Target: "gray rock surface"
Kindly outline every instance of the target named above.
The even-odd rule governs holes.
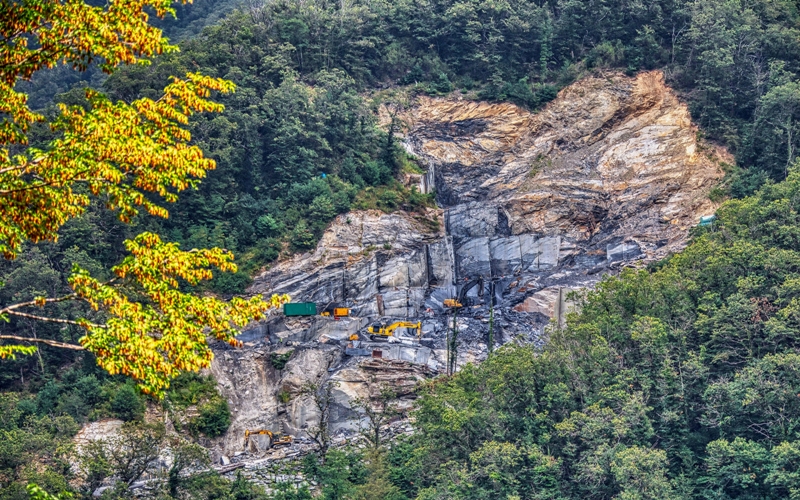
[[[604,273],[615,273],[623,266],[640,265],[681,249],[698,218],[716,209],[706,195],[722,175],[718,162],[725,154],[699,142],[685,105],[664,85],[662,74],[650,71],[631,78],[616,73],[589,77],[566,88],[538,115],[509,104],[492,104],[449,98],[420,97],[403,118],[407,124],[403,141],[429,172],[414,179],[424,192],[435,189],[439,207],[423,214],[354,212],[336,218],[314,251],[285,260],[255,278],[251,293],[287,293],[295,300],[351,307],[351,318],[284,318],[280,313],[242,333],[245,348],[236,350],[219,344],[212,369],[234,412],[232,427],[217,449],[228,457],[241,450],[244,429],[266,428],[299,436],[319,419],[312,402],[300,392],[305,382],[335,382],[332,427],[343,433],[357,424],[350,400],[372,396],[381,384],[389,384],[407,405],[416,382],[446,369],[446,336],[453,320],[443,301],[457,296],[466,283],[481,279],[466,295],[467,306],[458,311],[458,364],[481,361],[487,354],[490,297],[494,296],[494,345],[510,341],[539,342],[544,325],[571,307],[565,292],[592,286]],[[380,319],[422,321],[422,340],[397,338],[395,343],[349,342],[350,337]],[[271,354],[292,351],[292,356],[282,371],[272,365]]]

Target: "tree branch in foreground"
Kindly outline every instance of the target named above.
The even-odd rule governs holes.
[[[52,340],[46,339],[33,338],[10,335],[0,335],[0,339],[27,342],[33,342],[40,343],[48,345],[55,347],[81,351],[85,350],[82,346],[73,344],[64,343]]]
[[[103,325],[96,324],[86,321],[79,321],[34,315],[12,310],[7,312],[7,314],[13,315],[30,319],[41,321],[56,323],[69,324],[79,326],[85,328],[91,327],[92,328],[107,328]]]
[[[75,300],[80,299],[76,293],[72,293],[65,296],[54,298],[46,298],[40,297],[30,301],[14,304],[0,309],[0,314],[9,313],[13,310],[24,307],[33,306],[37,306],[41,307],[49,303],[55,303],[70,300]]]

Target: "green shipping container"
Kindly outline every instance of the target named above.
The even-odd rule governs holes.
[[[283,305],[284,314],[287,316],[305,316],[316,315],[316,304],[312,302],[306,302],[304,303],[288,303]]]

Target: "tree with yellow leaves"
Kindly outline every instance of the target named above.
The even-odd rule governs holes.
[[[154,216],[168,218],[168,211],[153,199],[174,202],[179,192],[194,187],[216,164],[193,145],[186,127],[193,113],[220,112],[224,106],[209,99],[211,92],[233,92],[233,83],[192,73],[172,80],[158,100],[143,98],[130,103],[112,102],[99,92],[87,91],[88,109],[59,105],[60,115],[49,124],[57,137],[42,149],[27,146],[29,126],[46,119],[28,108],[26,94],[14,90],[18,81],[29,79],[35,72],[65,63],[80,71],[95,63],[108,74],[121,64],[148,64],[147,57],[176,50],[148,20],[148,8],[160,16],[174,13],[170,0],[112,0],[103,7],[90,6],[81,0],[0,0],[0,249],[4,259],[15,259],[25,242],[56,241],[59,229],[69,220],[83,214],[93,198],[100,200],[125,223],[142,211]],[[188,294],[179,289],[179,279],[192,285],[212,278],[212,267],[222,272],[236,272],[232,253],[219,248],[185,251],[149,232],[125,243],[130,255],[112,269],[115,278],[102,283],[76,265],[69,280],[73,293],[58,297],[39,297],[27,302],[0,305],[0,320],[13,316],[78,325],[86,331],[79,344],[1,334],[0,359],[34,353],[36,343],[92,352],[105,370],[134,377],[143,391],[160,397],[175,374],[208,366],[213,355],[206,342],[209,336],[237,345],[234,337],[239,329],[289,299],[283,296],[222,301],[213,297]],[[108,319],[100,324],[47,316],[46,305],[71,300],[84,301]]]

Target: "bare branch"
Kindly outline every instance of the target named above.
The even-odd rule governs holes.
[[[26,169],[29,165],[16,165],[10,167],[0,168],[0,174],[4,174],[9,172]]]
[[[7,311],[8,314],[35,320],[57,323],[68,324],[84,327],[89,326],[95,328],[106,328],[106,326],[87,322],[81,322],[72,320],[39,316],[20,312],[16,311]]]
[[[331,408],[333,401],[333,389],[338,386],[338,383],[329,381],[326,383],[316,383],[309,381],[303,385],[301,393],[311,398],[319,414],[319,424],[306,429],[306,432],[319,447],[319,453],[324,463],[327,452],[331,442],[331,434],[329,429]]]
[[[52,340],[44,339],[23,337],[11,335],[0,335],[0,339],[7,340],[11,340],[25,342],[30,342],[41,343],[55,347],[81,351],[84,350],[83,346],[73,344],[69,344],[56,341]]]
[[[42,300],[34,300],[11,305],[4,308],[0,309],[0,314],[7,313],[11,313],[11,311],[24,307],[33,306],[40,306],[47,303],[55,303],[64,301],[69,300],[77,300],[79,297],[74,293],[68,295],[56,298],[50,298]]]

